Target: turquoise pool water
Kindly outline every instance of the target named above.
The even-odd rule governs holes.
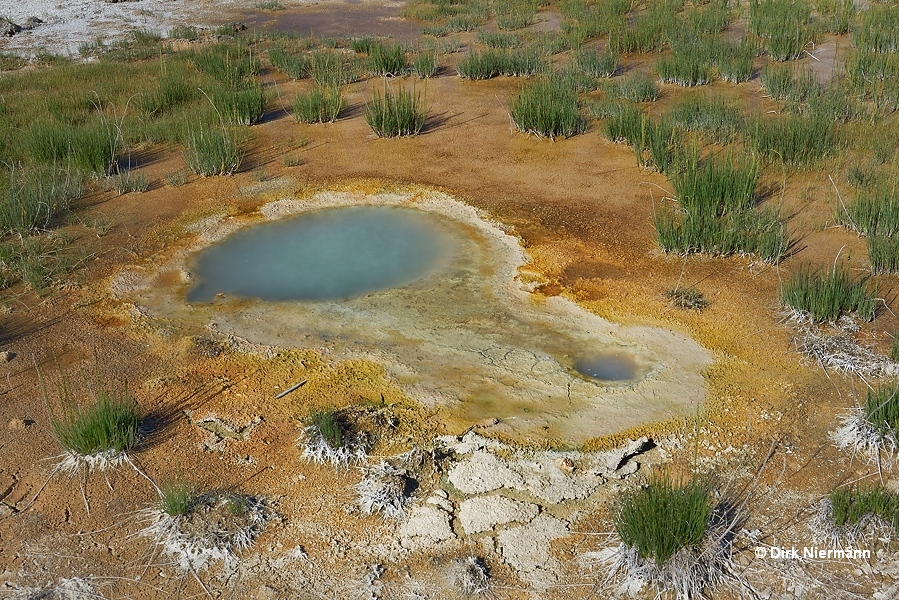
[[[454,240],[440,220],[426,212],[407,208],[375,206],[324,209],[296,217],[259,225],[235,233],[222,242],[200,252],[192,269],[198,281],[188,292],[188,302],[210,302],[219,294],[274,301],[295,300],[338,300],[405,285],[439,270],[449,262],[454,250]]]

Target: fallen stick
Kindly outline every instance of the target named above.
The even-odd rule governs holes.
[[[277,395],[274,399],[279,399],[283,397],[301,387],[307,383],[307,380],[303,380]]]

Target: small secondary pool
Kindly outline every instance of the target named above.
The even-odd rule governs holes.
[[[219,294],[275,301],[298,300],[341,300],[407,284],[440,270],[451,259],[455,245],[453,238],[438,218],[426,212],[407,208],[380,206],[359,206],[324,209],[272,223],[263,224],[235,233],[222,242],[199,253],[193,268],[198,282],[188,291],[188,302],[209,302]]]
[[[639,367],[634,357],[628,353],[618,352],[616,353],[604,353],[581,358],[575,361],[574,367],[577,372],[591,379],[610,382],[635,380],[639,375]]]

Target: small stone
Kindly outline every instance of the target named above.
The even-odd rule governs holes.
[[[22,27],[4,18],[0,18],[0,36],[11,37],[22,31]]]
[[[27,30],[31,30],[44,23],[44,21],[36,17],[32,16],[26,20],[24,26],[23,24],[23,29]]]
[[[499,419],[494,417],[495,418],[489,418],[482,421],[481,420],[480,426],[485,427],[491,427],[496,425],[500,422]]]
[[[400,526],[401,546],[411,549],[433,547],[441,543],[456,538],[450,523],[451,517],[449,513],[437,507],[429,506],[418,506],[412,510],[407,521]]]
[[[20,431],[26,429],[26,424],[24,420],[16,418],[13,419],[8,422],[8,429],[14,431]]]
[[[0,361],[6,362],[10,362],[12,360],[16,357],[16,353],[9,351],[2,351],[0,354]]]
[[[448,499],[449,497],[448,493],[444,490],[438,488],[432,492],[432,496],[437,496],[441,498]]]
[[[8,505],[4,503],[0,503],[0,519],[5,518],[13,514],[17,511]]]
[[[575,463],[571,458],[567,457],[559,457],[555,462],[558,467],[562,472],[570,475],[575,471],[576,467]]]

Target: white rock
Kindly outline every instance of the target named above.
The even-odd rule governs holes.
[[[539,513],[539,507],[535,504],[520,501],[500,496],[480,496],[463,501],[460,505],[458,516],[465,534],[472,534],[491,530],[497,525],[513,522],[528,523]]]
[[[515,489],[524,489],[524,482],[521,475],[509,468],[507,464],[491,453],[483,451],[475,451],[471,456],[452,467],[449,472],[448,479],[457,489],[466,494],[475,494],[487,492],[502,488]]]
[[[410,511],[408,519],[399,528],[400,543],[404,548],[417,549],[433,547],[455,538],[450,522],[450,514],[443,509],[433,506],[417,506]]]
[[[426,504],[427,504],[439,507],[449,513],[453,513],[453,503],[449,500],[445,498],[435,495],[433,495],[426,500]]]
[[[497,534],[497,543],[504,560],[530,582],[540,585],[549,585],[557,582],[561,568],[559,561],[550,554],[551,541],[568,535],[568,527],[565,522],[549,515],[543,514],[533,519],[531,523],[502,531]]]

